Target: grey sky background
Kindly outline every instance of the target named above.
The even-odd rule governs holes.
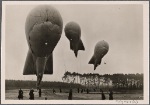
[[[81,38],[83,42],[85,47],[85,51],[79,50],[77,59],[74,54],[70,49],[69,40],[65,36],[64,29],[60,40],[55,48],[53,52],[53,61],[54,71],[53,75],[44,75],[43,78],[44,81],[61,81],[65,70],[70,72],[87,73],[111,74],[116,73],[143,73],[143,12],[142,5],[137,4],[133,5],[126,4],[126,5],[120,4],[116,5],[110,4],[112,5],[96,4],[76,4],[68,5],[63,4],[59,5],[52,5],[57,8],[61,15],[63,20],[63,29],[67,23],[71,21],[75,21],[80,25],[81,29]],[[28,50],[29,49],[27,43],[25,33],[25,21],[28,14],[35,5],[6,5],[6,11],[5,23],[6,27],[5,44],[5,75],[6,79],[33,80],[37,80],[35,75],[26,76],[28,75],[23,75],[23,71],[24,65]],[[93,65],[88,64],[88,63],[92,56],[94,52],[94,48],[96,44],[99,40],[104,40],[109,43],[109,50],[102,60],[101,66],[100,64],[95,71]],[[104,64],[105,61],[108,64]]]

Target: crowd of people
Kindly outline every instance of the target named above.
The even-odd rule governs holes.
[[[19,100],[22,99],[23,101],[23,91],[20,87],[18,94],[18,98]],[[34,92],[33,88],[31,89],[30,90],[29,95],[29,99],[32,100],[34,100]],[[72,99],[73,95],[72,97],[73,92],[71,88],[70,87],[68,98],[68,100],[72,100]],[[101,95],[101,100],[105,100],[106,98],[104,93],[102,89],[100,89]],[[113,91],[109,89],[109,100],[113,100]],[[87,90],[83,89],[81,89],[81,93],[83,93],[83,91],[84,91],[88,92],[86,93],[89,94],[89,89],[85,89]],[[38,90],[39,96],[40,98],[41,96],[41,92],[42,94],[41,89]],[[77,92],[80,93],[80,89],[78,87]],[[53,93],[55,94],[56,93],[55,89],[53,89]],[[60,87],[60,90],[59,88],[61,94],[62,90]],[[45,100],[47,100],[47,97],[45,97]],[[94,93],[96,91],[94,88]]]

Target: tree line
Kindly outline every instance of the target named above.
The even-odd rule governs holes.
[[[92,87],[103,88],[105,84],[105,89],[106,87],[110,88],[111,86],[111,88],[120,89],[143,89],[143,76],[142,72],[140,75],[139,73],[133,74],[106,74],[102,75],[93,73],[92,75],[92,73],[82,74],[74,72],[73,73],[66,71],[68,72],[65,72],[62,78],[63,81],[67,83],[78,83],[87,87]]]

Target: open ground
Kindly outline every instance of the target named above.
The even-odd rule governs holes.
[[[69,90],[64,89],[63,88],[61,93],[60,94],[59,89],[55,89],[56,91],[56,93],[53,93],[52,89],[42,89],[42,95],[40,98],[38,92],[35,88],[34,90],[34,94],[35,100],[44,100],[46,96],[47,98],[47,100],[68,100]],[[143,100],[143,94],[142,92],[137,90],[135,93],[126,93],[114,92],[113,96],[114,100]],[[101,100],[101,93],[99,92],[91,92],[88,94],[85,92],[81,93],[77,93],[77,90],[73,89],[73,100]],[[18,100],[18,90],[16,89],[12,89],[10,90],[6,90],[6,97],[5,95],[6,100]],[[24,93],[23,96],[24,94],[23,100],[29,100],[29,93],[30,89],[22,89]],[[104,92],[105,94],[106,100],[109,100],[109,94],[108,92]]]

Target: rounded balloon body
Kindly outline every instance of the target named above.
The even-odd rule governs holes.
[[[102,40],[104,41],[99,41],[96,45],[94,51],[94,56],[96,56],[96,57],[101,59],[101,57],[102,59],[104,55],[106,55],[109,49],[109,45],[106,41]]]
[[[101,64],[102,59],[107,53],[109,49],[109,45],[106,41],[102,40],[103,41],[99,41],[96,45],[94,50],[94,54],[91,59],[90,58],[89,64],[93,64],[94,66],[94,70],[95,70],[97,66]]]
[[[75,41],[79,40],[81,36],[81,29],[79,25],[80,24],[78,24],[74,22],[70,22],[66,24],[65,29],[65,33],[66,37],[70,40]]]
[[[33,54],[39,57],[45,57],[52,53],[60,38],[62,33],[63,23],[62,18],[60,14],[54,7],[47,5],[40,5],[42,6],[38,6],[31,11],[27,17],[25,25],[25,30],[26,36],[28,43],[29,47]]]

